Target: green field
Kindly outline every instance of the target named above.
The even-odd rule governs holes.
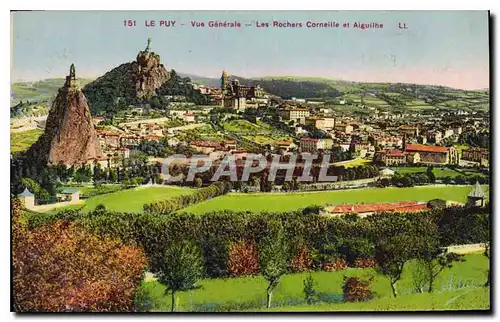
[[[490,287],[478,287],[480,288],[462,289],[458,290],[431,294],[414,294],[403,296],[393,299],[387,298],[375,299],[369,302],[357,302],[333,304],[303,305],[271,308],[269,311],[276,312],[308,312],[315,311],[319,312],[324,311],[414,311],[455,310],[488,310],[490,307],[489,301],[490,297]],[[257,311],[266,311],[264,308]]]
[[[183,209],[182,212],[202,214],[207,212],[225,210],[259,212],[276,212],[289,211],[303,208],[312,205],[341,204],[379,202],[412,201],[427,201],[437,198],[465,203],[467,194],[471,191],[472,186],[421,186],[423,187],[399,188],[379,188],[313,192],[295,193],[257,193],[253,194],[237,193],[233,193],[206,201]],[[486,186],[482,186],[485,192],[488,193],[490,187]]]
[[[21,132],[11,133],[10,141],[11,153],[18,152],[26,151],[31,145],[37,141],[39,137],[43,132],[43,130],[35,129]]]
[[[57,93],[57,90],[64,84],[65,80],[64,78],[54,78],[50,79],[41,80],[36,82],[29,82],[13,83],[11,86],[11,106],[16,104],[20,101],[49,101],[53,99]],[[81,87],[92,81],[92,79],[80,79],[79,77],[78,81]]]
[[[189,194],[193,192],[193,190],[188,188],[174,187],[164,187],[161,186],[157,187],[149,187],[129,189],[107,194],[99,195],[85,200],[85,205],[82,211],[92,211],[97,205],[101,204],[105,205],[107,209],[120,212],[142,212],[144,204],[153,202],[184,194]]]
[[[413,289],[412,274],[414,263],[410,262],[403,271],[403,277],[396,285],[399,297],[393,298],[388,279],[384,276],[375,273],[374,269],[363,269],[349,268],[343,271],[333,272],[316,271],[312,273],[315,283],[315,289],[319,294],[320,303],[310,306],[306,305],[304,301],[302,282],[310,273],[290,274],[283,276],[273,294],[273,303],[274,309],[285,311],[296,310],[386,310],[459,309],[485,309],[489,307],[489,288],[482,287],[486,280],[488,267],[488,261],[481,253],[467,255],[465,262],[457,263],[450,269],[443,271],[436,281],[434,294],[416,294]],[[265,294],[267,283],[262,276],[249,277],[218,279],[204,279],[199,284],[199,288],[186,292],[179,292],[177,296],[177,311],[206,311],[265,310]],[[371,288],[376,294],[376,298],[369,302],[355,303],[342,303],[342,285],[344,275],[351,276],[364,276],[371,275],[375,277]],[[156,281],[150,281],[142,283],[155,304],[153,311],[170,311],[171,299],[170,295],[165,293],[165,287]]]
[[[256,133],[269,132],[269,129],[257,125],[245,120],[231,120],[233,121],[225,122],[223,125],[224,129],[231,132],[242,134],[252,134]]]

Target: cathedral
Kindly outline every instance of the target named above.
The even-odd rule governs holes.
[[[263,99],[265,96],[263,89],[259,86],[251,86],[241,85],[238,79],[234,79],[230,82],[229,76],[225,70],[223,70],[221,78],[222,106],[224,107],[233,108],[238,111],[244,111],[248,107],[247,103],[253,102],[259,99]]]

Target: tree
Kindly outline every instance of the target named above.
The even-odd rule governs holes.
[[[81,167],[75,172],[74,179],[77,183],[87,182],[90,181],[91,177],[90,173],[87,171],[85,167]]]
[[[313,304],[317,295],[317,293],[315,289],[314,288],[315,282],[311,274],[309,274],[308,278],[302,281],[304,286],[303,290],[305,298],[305,300],[309,305]]]
[[[434,289],[434,283],[438,275],[446,268],[450,268],[453,266],[453,262],[464,261],[463,256],[459,254],[453,253],[443,253],[443,251],[439,249],[432,250],[426,251],[422,257],[418,259],[417,264],[417,270],[423,271],[423,277],[420,282],[421,286],[422,285],[428,284],[428,292],[432,293]]]
[[[260,249],[260,262],[261,272],[266,280],[268,281],[268,286],[266,291],[267,297],[267,308],[271,308],[272,294],[279,282],[281,277],[287,272],[287,247],[284,236],[282,227],[276,227],[275,234],[271,233],[263,239]],[[277,225],[281,226],[281,222]]]
[[[390,282],[392,292],[394,297],[397,297],[396,282],[400,280],[405,263],[411,258],[409,248],[413,245],[410,237],[404,235],[400,235],[389,238],[385,238],[377,243],[375,253],[375,258],[378,264],[377,269],[380,273],[387,276]]]
[[[166,249],[162,262],[160,272],[157,280],[166,287],[165,293],[171,292],[171,311],[174,312],[176,304],[175,301],[175,293],[179,291],[186,291],[195,288],[195,285],[202,276],[203,272],[203,262],[201,252],[197,246],[190,242],[186,241],[181,241]]]
[[[435,183],[436,178],[433,171],[433,167],[432,166],[428,166],[426,170],[426,174],[428,178],[431,183]]]
[[[133,309],[133,298],[135,290],[141,281],[147,262],[142,250],[121,244],[118,239],[92,235],[76,224],[69,221],[61,220],[40,226],[32,230],[28,230],[19,222],[20,212],[19,200],[15,199],[13,203],[13,253],[13,289],[14,307],[17,312],[33,312],[37,311],[54,312],[70,311],[75,312],[106,312],[129,311]]]
[[[200,178],[195,178],[194,183],[195,187],[200,188],[202,187],[203,183],[202,179]]]

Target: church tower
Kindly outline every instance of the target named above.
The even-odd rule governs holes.
[[[221,78],[221,90],[224,91],[226,89],[229,84],[229,77],[226,71],[224,70],[223,70]]]
[[[221,106],[224,107],[225,105],[226,95],[227,97],[228,93],[227,89],[229,85],[229,77],[226,71],[224,70],[222,71],[221,82],[221,87],[220,85],[221,93]]]
[[[71,64],[70,68],[70,72],[68,76],[66,76],[66,86],[68,87],[72,87],[76,86],[76,81],[75,68],[74,64]]]

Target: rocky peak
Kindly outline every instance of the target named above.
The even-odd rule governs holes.
[[[66,83],[60,88],[47,118],[45,131],[35,144],[28,150],[28,154],[40,162],[51,164],[62,164],[69,165],[86,163],[94,159],[102,158],[102,153],[98,139],[93,125],[91,113],[85,96],[79,87],[76,81],[74,64],[71,64],[70,73],[66,78]]]
[[[136,58],[136,62],[133,63],[134,77],[137,99],[148,99],[155,96],[155,92],[169,77],[169,73],[160,62],[160,56],[154,52],[151,52],[150,46],[151,44],[151,38],[149,38],[147,46],[145,50],[139,52]]]
[[[102,113],[108,110],[116,103],[116,100],[119,96],[121,102],[126,105],[133,105],[143,103],[156,96],[156,90],[161,87],[164,83],[170,79],[169,73],[161,62],[159,55],[151,51],[151,39],[148,39],[148,44],[146,48],[138,53],[135,61],[122,64],[108,72],[94,81],[86,85],[83,90],[90,103],[92,110],[96,113]]]

